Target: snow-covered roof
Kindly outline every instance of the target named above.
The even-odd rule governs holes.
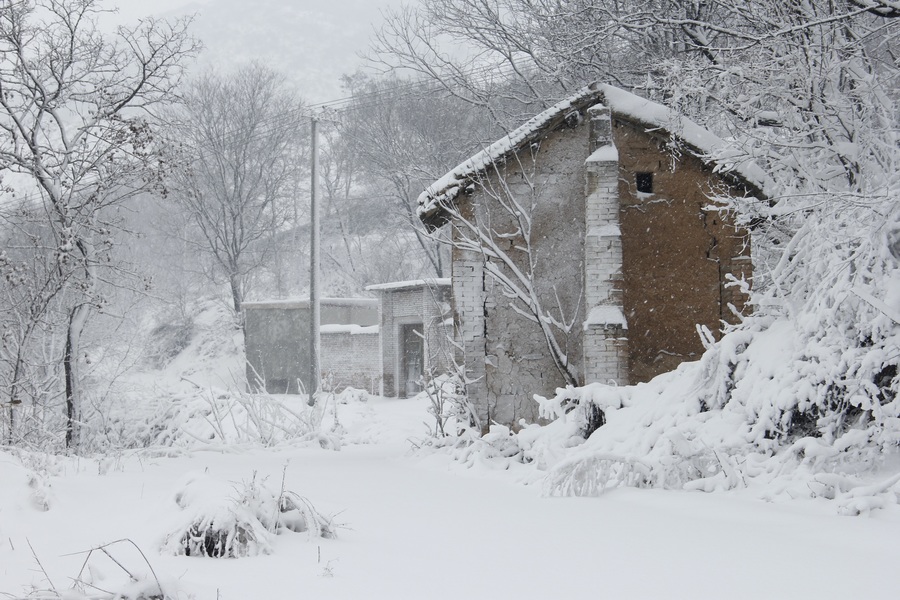
[[[320,333],[325,334],[336,334],[347,333],[352,335],[369,334],[375,334],[379,333],[379,325],[366,326],[355,324],[322,324],[320,327]]]
[[[246,309],[287,309],[308,308],[310,303],[309,299],[303,299],[296,298],[290,299],[265,301],[243,302],[242,307]],[[320,305],[334,307],[354,307],[377,308],[379,304],[378,300],[374,298],[320,298]]]
[[[714,171],[735,176],[753,192],[765,197],[770,179],[760,167],[716,135],[687,118],[664,106],[608,84],[593,83],[534,117],[514,131],[463,162],[426,188],[419,196],[417,214],[424,221],[428,222],[441,213],[444,206],[455,198],[492,164],[501,163],[512,153],[542,138],[555,129],[575,112],[597,104],[605,104],[615,117],[644,126],[648,130],[657,130],[679,139],[698,155],[715,164]]]
[[[430,279],[424,279],[404,281],[392,282],[370,285],[365,288],[366,291],[394,291],[422,287],[446,287],[451,285],[451,278],[432,278]]]
[[[764,196],[768,196],[765,191],[770,185],[770,178],[754,161],[707,129],[669,108],[626,91],[607,84],[601,84],[602,101],[616,117],[645,126],[649,130],[658,129],[681,140],[698,154],[715,164],[714,172],[733,174]]]

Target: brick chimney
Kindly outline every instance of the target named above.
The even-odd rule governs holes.
[[[584,365],[585,383],[596,382],[624,385],[628,383],[627,323],[623,312],[622,275],[622,248],[619,224],[618,169],[618,152],[613,141],[609,108],[600,103],[588,109],[590,145],[590,154],[585,163],[586,181],[585,222],[586,226],[584,274],[587,315],[584,325]]]

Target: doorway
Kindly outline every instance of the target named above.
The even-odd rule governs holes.
[[[400,366],[398,396],[402,398],[407,398],[417,395],[422,389],[421,381],[424,374],[424,348],[423,325],[419,324],[408,324],[400,326]]]

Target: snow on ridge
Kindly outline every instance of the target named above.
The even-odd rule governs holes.
[[[379,331],[379,325],[366,326],[355,324],[322,324],[320,327],[320,333],[326,334],[329,333],[348,333],[352,335],[363,334],[377,334]]]
[[[618,152],[616,147],[612,144],[608,144],[600,147],[586,159],[585,163],[604,162],[618,162]]]
[[[583,88],[568,98],[537,115],[515,130],[463,162],[427,187],[418,197],[417,214],[421,220],[438,212],[441,206],[455,199],[471,182],[472,178],[542,134],[545,127],[555,119],[578,106],[592,100],[607,105],[613,115],[639,124],[651,129],[658,129],[682,141],[703,158],[715,164],[714,172],[734,174],[767,196],[771,196],[771,179],[753,160],[705,128],[667,107],[611,85],[595,82]],[[608,149],[596,158],[592,156],[587,160],[612,160],[612,151]]]
[[[403,281],[391,282],[366,286],[365,291],[390,291],[416,287],[425,286],[447,286],[451,285],[451,278],[429,278],[425,279]]]
[[[515,130],[463,162],[429,186],[419,196],[417,213],[420,218],[437,210],[441,204],[453,200],[467,183],[468,179],[500,160],[512,151],[519,147],[551,121],[583,100],[599,96],[595,83],[581,89],[572,96],[537,115]]]
[[[701,155],[715,164],[714,172],[733,173],[760,190],[765,196],[770,196],[771,181],[767,174],[752,159],[730,147],[728,143],[707,129],[673,110],[665,106],[608,84],[599,84],[599,88],[602,92],[604,101],[614,115],[639,123],[650,128],[658,128],[684,142]]]

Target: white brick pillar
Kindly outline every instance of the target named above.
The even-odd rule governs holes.
[[[587,315],[584,325],[584,370],[586,383],[597,381],[605,383],[627,384],[628,351],[627,344],[627,322],[624,315],[622,301],[622,248],[619,224],[618,171],[618,152],[613,142],[609,109],[602,105],[596,105],[587,110],[590,126],[590,155],[585,163],[586,181],[585,221],[586,225],[584,274]]]
[[[464,363],[466,382],[466,393],[481,423],[482,427],[486,427],[490,420],[485,377],[485,302],[483,257],[478,253],[471,251],[459,251],[459,256],[454,258],[452,269],[453,292],[458,336],[463,356],[456,358]]]

